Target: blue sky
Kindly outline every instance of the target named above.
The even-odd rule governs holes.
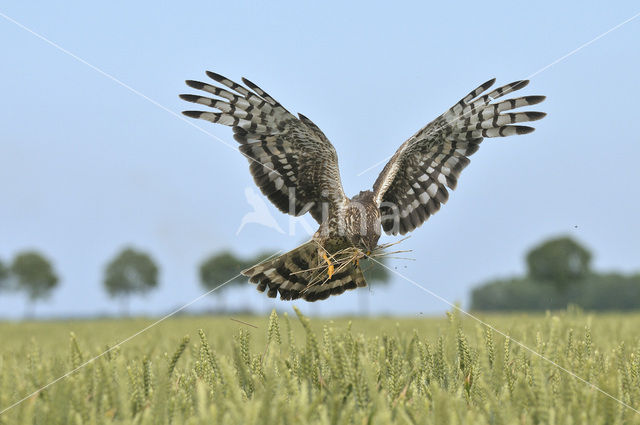
[[[310,5],[302,2],[190,2],[188,6],[166,2],[9,2],[0,5],[0,12],[104,71],[173,112],[191,108],[176,96],[189,91],[184,79],[202,79],[207,68],[237,80],[246,75],[290,110],[308,115],[324,131],[338,151],[344,188],[351,195],[371,186],[383,165],[359,176],[362,171],[392,154],[403,141],[483,81],[496,76],[500,84],[524,78],[639,12],[636,2],[581,2],[407,3],[401,4],[324,2]],[[107,298],[100,284],[104,265],[123,246],[130,245],[149,252],[161,266],[160,288],[145,299],[133,300],[132,309],[139,314],[161,314],[202,294],[197,279],[197,264],[210,253],[226,247],[246,256],[267,249],[291,249],[306,236],[298,224],[296,235],[289,235],[289,218],[269,207],[285,234],[249,223],[236,235],[242,217],[252,209],[245,199],[245,189],[253,187],[246,159],[232,149],[0,16],[0,94],[0,258],[8,262],[18,250],[37,248],[53,260],[62,285],[37,311],[42,316],[115,313],[118,305]],[[468,302],[469,289],[483,280],[522,273],[524,251],[550,235],[569,234],[593,248],[597,269],[631,272],[640,270],[639,134],[637,127],[640,63],[640,17],[535,76],[525,94],[545,94],[549,99],[537,108],[549,114],[531,135],[486,141],[463,174],[447,205],[401,245],[417,260],[392,262],[398,271],[450,301]],[[374,312],[400,314],[435,314],[449,306],[398,277],[388,289],[375,289],[364,294]],[[290,303],[270,300],[248,287],[224,295],[230,307],[290,309]],[[358,311],[358,291],[311,305],[296,303],[311,314],[341,314]],[[22,297],[0,294],[0,316],[20,317],[24,307]],[[234,146],[230,128],[197,122],[206,131]],[[192,306],[198,309],[216,304],[213,298]]]

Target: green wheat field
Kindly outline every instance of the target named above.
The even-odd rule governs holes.
[[[572,310],[544,314],[480,315],[481,319],[513,337],[512,341],[465,316],[451,314],[438,318],[362,318],[329,320],[274,313],[264,316],[177,317],[164,321],[0,415],[1,425],[29,424],[439,424],[640,424],[640,384],[640,314],[590,314]],[[9,323],[0,323],[0,411],[152,323],[152,319],[112,320]],[[628,405],[616,401],[518,345],[516,339]]]

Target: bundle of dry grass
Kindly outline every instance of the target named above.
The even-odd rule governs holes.
[[[372,252],[366,252],[353,246],[342,249],[334,253],[330,253],[323,248],[319,243],[317,245],[323,261],[319,261],[315,266],[307,269],[297,271],[291,274],[305,274],[311,272],[312,276],[308,283],[307,288],[317,285],[323,285],[330,281],[334,275],[338,275],[343,271],[349,267],[360,267],[360,260],[367,259],[371,260],[369,267],[381,262],[381,258],[392,258],[409,260],[413,260],[412,258],[402,257],[396,255],[411,252],[411,250],[402,250],[388,251],[389,248],[404,241],[409,238],[407,237],[394,242],[378,245]]]

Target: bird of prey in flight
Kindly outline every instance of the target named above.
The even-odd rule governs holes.
[[[381,250],[378,241],[382,230],[391,235],[405,234],[418,227],[446,203],[450,190],[455,189],[461,171],[470,163],[469,157],[476,152],[484,138],[501,137],[531,133],[535,128],[517,124],[542,119],[547,114],[533,111],[515,112],[511,110],[543,102],[545,96],[525,96],[505,99],[501,97],[527,86],[528,80],[516,81],[487,92],[496,80],[490,80],[476,88],[441,115],[417,132],[401,145],[386,165],[370,190],[363,191],[350,198],[344,193],[340,178],[336,150],[318,126],[302,114],[294,115],[254,83],[243,78],[244,86],[213,72],[206,72],[213,82],[186,81],[188,86],[203,91],[206,95],[180,94],[183,100],[210,107],[214,111],[184,111],[184,115],[232,127],[240,151],[249,161],[250,172],[261,191],[280,211],[297,216],[309,212],[320,226],[311,240],[284,254],[256,265],[241,272],[270,297],[280,296],[286,300],[302,298],[308,301],[320,300],[366,284],[359,260]]]

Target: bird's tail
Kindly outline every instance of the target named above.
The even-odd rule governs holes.
[[[340,294],[347,290],[366,286],[366,282],[361,269],[357,263],[350,262],[336,263],[330,268],[330,259],[325,259],[326,251],[316,242],[312,240],[276,258],[267,260],[241,272],[249,278],[250,282],[257,284],[257,289],[263,293],[266,289],[268,297],[275,298],[279,292],[282,300],[290,300],[302,298],[308,301],[322,300],[334,295]]]

